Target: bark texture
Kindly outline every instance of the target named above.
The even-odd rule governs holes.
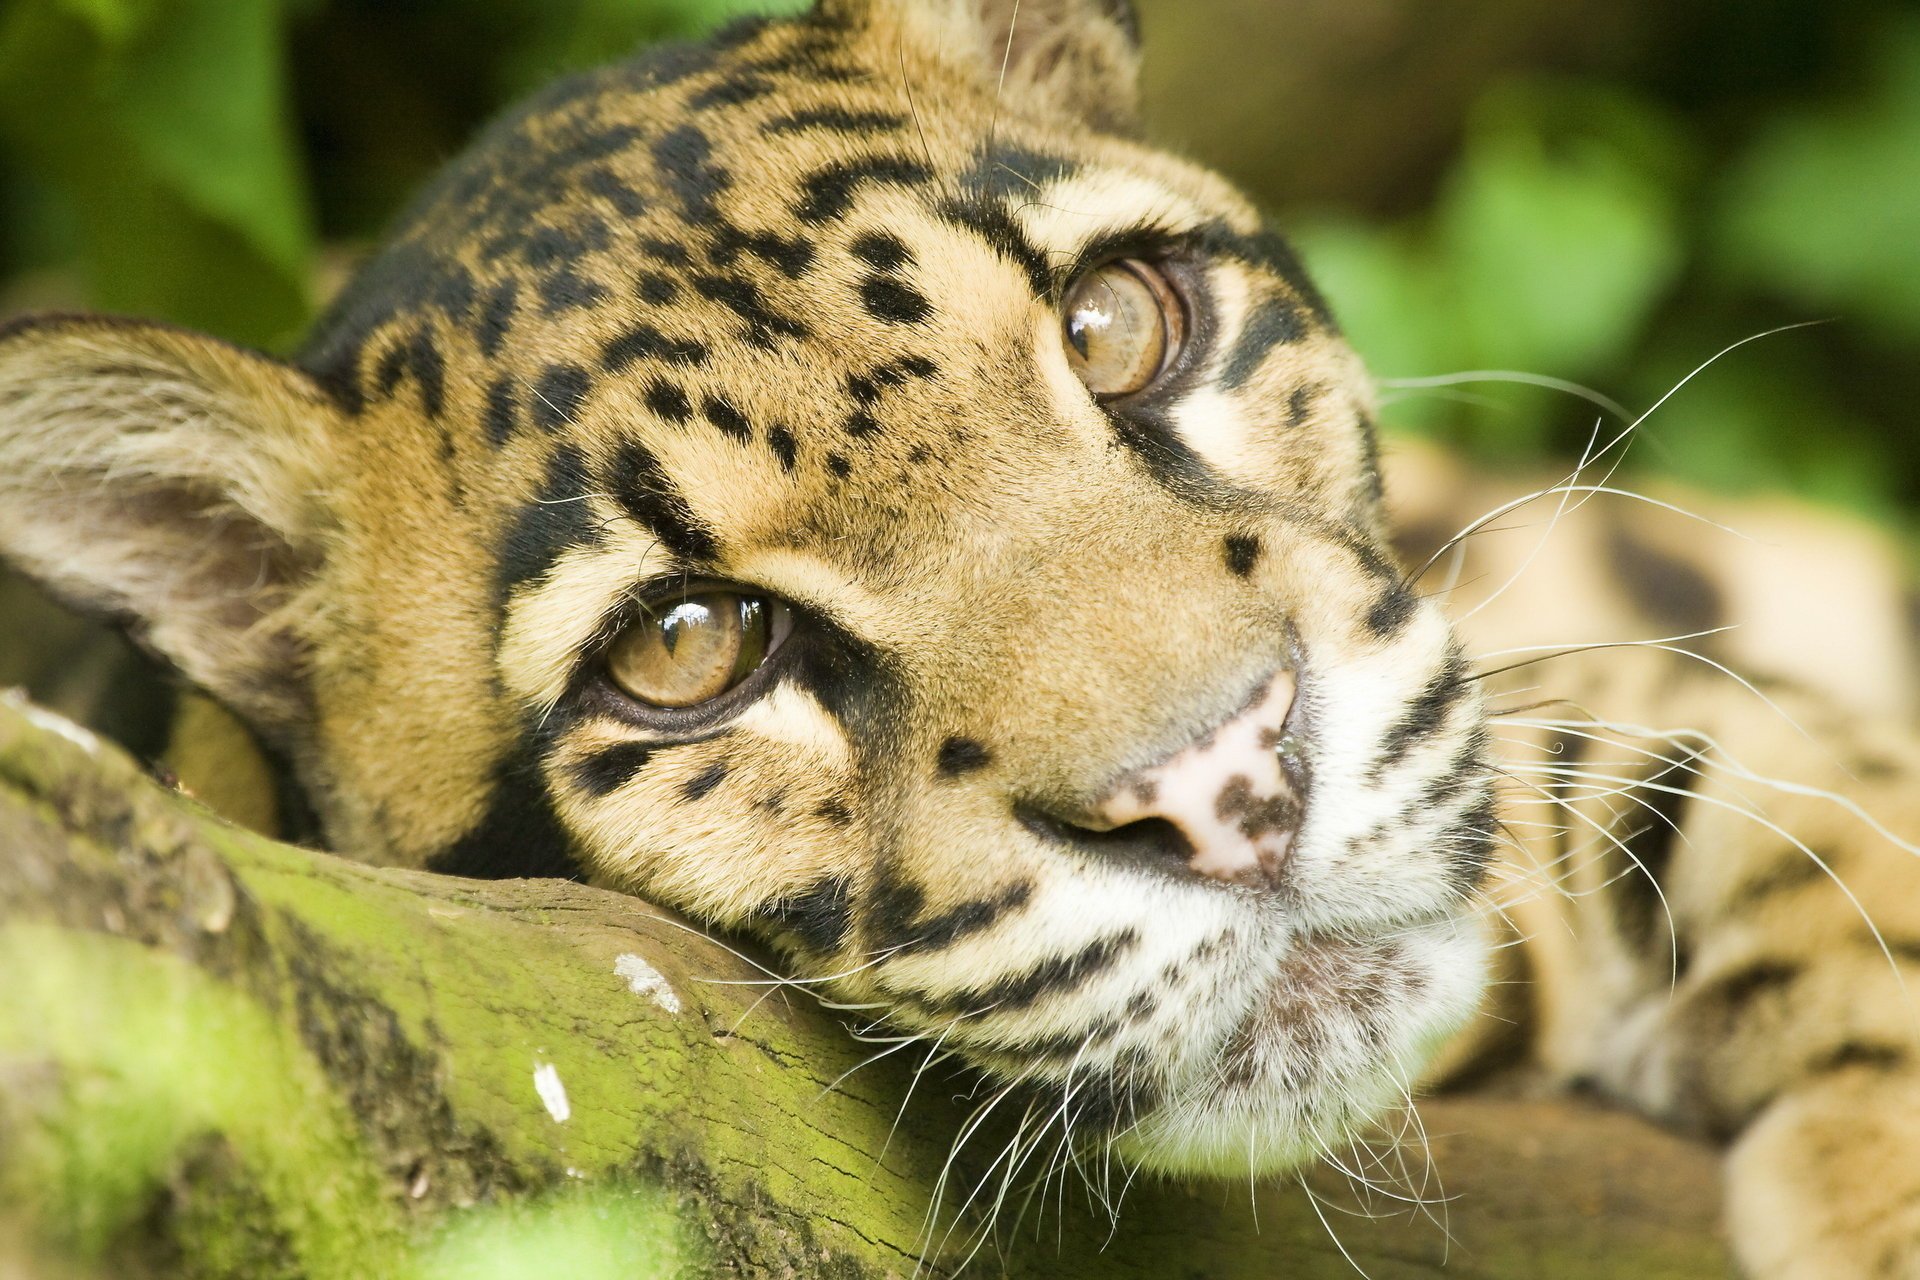
[[[928,1074],[913,1091],[907,1053],[854,1069],[881,1045],[858,1043],[832,1015],[678,919],[635,899],[557,881],[479,882],[369,867],[240,832],[152,781],[121,751],[18,699],[0,699],[0,1266],[54,1276],[384,1276],[713,1274],[758,1277],[885,1277],[951,1273],[974,1236],[974,1157],[1001,1144],[977,1137],[934,1202],[951,1141],[970,1108],[963,1076]],[[1431,1215],[1378,1195],[1368,1220],[1342,1178],[1312,1179],[1322,1210],[1295,1185],[1131,1185],[1115,1228],[1071,1172],[986,1239],[969,1274],[1106,1278],[1371,1277],[1704,1277],[1729,1273],[1717,1236],[1717,1175],[1712,1155],[1618,1113],[1540,1101],[1438,1100],[1422,1105],[1433,1168]]]

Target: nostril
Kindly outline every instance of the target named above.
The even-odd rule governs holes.
[[[1161,818],[1145,818],[1117,825],[1089,825],[1066,818],[1035,804],[1017,801],[1013,808],[1016,819],[1031,832],[1048,842],[1073,846],[1107,858],[1162,869],[1176,865],[1185,869],[1192,861],[1196,850],[1184,832],[1172,822]],[[1100,821],[1089,816],[1088,822]]]

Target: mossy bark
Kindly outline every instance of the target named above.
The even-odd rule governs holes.
[[[947,1273],[965,1253],[978,1223],[961,1209],[976,1167],[963,1155],[941,1204],[934,1189],[969,1105],[960,1075],[925,1079],[908,1099],[912,1064],[871,1056],[831,1015],[671,915],[631,898],[556,881],[476,882],[365,866],[239,832],[153,782],[117,749],[15,698],[0,703],[0,1273],[13,1247],[61,1254],[47,1275],[424,1276],[481,1274],[459,1257],[500,1259],[529,1248],[548,1274],[689,1274],[876,1277]],[[1425,1212],[1376,1196],[1377,1221],[1345,1215],[1355,1197],[1338,1177],[1314,1181],[1332,1230],[1298,1186],[1131,1185],[1115,1228],[1070,1172],[1011,1229],[1008,1213],[974,1260],[980,1274],[1066,1277],[1350,1277],[1353,1261],[1372,1277],[1701,1277],[1728,1273],[1717,1238],[1713,1156],[1619,1114],[1555,1103],[1446,1100],[1423,1105],[1438,1203]]]

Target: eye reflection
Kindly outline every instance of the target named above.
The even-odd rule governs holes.
[[[777,647],[787,628],[786,607],[762,597],[710,589],[653,602],[615,638],[606,653],[606,671],[613,684],[637,702],[668,709],[691,708],[726,693],[751,675]]]

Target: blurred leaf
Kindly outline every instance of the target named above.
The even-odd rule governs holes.
[[[629,56],[646,43],[701,32],[738,15],[790,12],[805,8],[808,0],[565,0],[537,0],[527,5],[528,17],[536,24],[534,38],[522,48],[508,53],[503,62],[503,83],[510,97],[537,87],[557,74]]]
[[[417,1280],[518,1280],[538,1276],[567,1277],[572,1280],[668,1280],[672,1277],[708,1273],[696,1260],[668,1204],[658,1192],[601,1187],[565,1191],[540,1202],[500,1204],[474,1210],[454,1219],[438,1240],[422,1251],[415,1273]]]
[[[1832,306],[1888,326],[1906,336],[1920,335],[1920,22],[1895,25],[1885,40],[1876,86],[1862,101],[1791,115],[1762,133],[1726,184],[1720,212],[1725,263],[1739,277],[1815,305]]]
[[[278,0],[16,0],[0,18],[0,133],[37,177],[64,195],[80,228],[84,270],[97,305],[157,315],[251,342],[270,343],[290,338],[306,318],[312,244],[305,193],[287,112],[281,63],[284,13]]]
[[[1459,371],[1504,370],[1578,380],[1611,369],[1628,353],[1685,259],[1672,187],[1685,167],[1676,134],[1650,111],[1620,97],[1574,86],[1514,83],[1491,92],[1476,113],[1460,163],[1448,177],[1431,215],[1408,227],[1382,228],[1351,221],[1309,224],[1297,234],[1303,250],[1361,354],[1381,378],[1427,377]],[[1532,449],[1542,444],[1538,396],[1522,395],[1518,411],[1476,414],[1471,431],[1482,445]],[[1481,398],[1489,388],[1478,385],[1406,400],[1392,408],[1394,425],[1424,427],[1455,414],[1445,396]]]

